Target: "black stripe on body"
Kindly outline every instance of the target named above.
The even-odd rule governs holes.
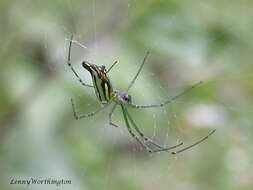
[[[104,92],[106,93],[104,93],[107,100],[109,100],[113,97],[111,97],[113,89],[109,79],[106,75],[107,74],[102,73],[104,74],[103,78],[104,78],[103,82],[104,80],[103,88],[104,86]]]
[[[101,84],[101,85],[103,93],[104,98],[107,99],[105,88],[105,83],[102,79]]]
[[[104,102],[105,101],[107,102],[108,100],[106,98],[104,90],[104,82],[101,74],[99,70],[96,68],[95,72],[94,70],[95,75],[94,73],[94,77],[96,80],[96,90],[100,96],[101,99],[99,100],[102,101]],[[96,74],[96,78],[95,76]]]
[[[91,73],[93,81],[93,82],[95,89],[94,88],[95,92],[95,93],[97,97],[101,102],[102,100],[101,96],[98,90],[97,81],[98,77],[97,79],[97,76],[94,76],[94,74],[93,74]],[[96,75],[98,74],[95,74]]]

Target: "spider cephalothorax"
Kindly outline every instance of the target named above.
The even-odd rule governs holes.
[[[70,40],[68,58],[68,64],[71,69],[80,82],[83,86],[95,88],[94,89],[97,97],[102,105],[101,108],[92,112],[81,115],[77,115],[74,104],[73,99],[71,99],[72,106],[74,115],[76,119],[79,119],[95,115],[98,112],[112,103],[113,106],[109,114],[109,124],[117,127],[119,126],[112,121],[112,115],[117,106],[120,106],[122,111],[125,123],[128,131],[132,137],[136,139],[136,141],[150,153],[165,151],[175,154],[179,153],[191,148],[196,145],[202,142],[215,132],[213,129],[208,135],[192,144],[180,149],[175,151],[171,151],[171,149],[174,149],[182,145],[184,143],[180,143],[174,146],[169,147],[165,147],[156,142],[152,139],[144,135],[133,119],[128,110],[128,107],[137,108],[137,109],[146,108],[162,107],[174,101],[178,98],[185,94],[197,86],[201,84],[201,82],[199,82],[175,96],[164,101],[164,102],[157,104],[146,104],[142,105],[134,104],[133,105],[131,97],[128,92],[135,82],[142,68],[149,53],[148,52],[144,58],[142,63],[135,76],[132,80],[129,85],[123,93],[118,91],[114,90],[107,74],[111,69],[118,61],[114,62],[110,68],[106,70],[105,66],[100,66],[83,61],[82,66],[91,74],[93,85],[89,85],[83,82],[71,64],[70,59],[72,41],[73,35]]]
[[[122,97],[124,101],[128,103],[132,103],[132,100],[131,96],[127,94],[123,94],[123,97]]]
[[[132,102],[131,96],[126,93],[122,93],[118,91],[115,90],[114,93],[114,98],[113,100],[117,103],[121,103],[127,105],[131,104]]]

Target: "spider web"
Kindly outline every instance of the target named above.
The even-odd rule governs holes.
[[[252,123],[252,91],[252,38],[251,25],[252,11],[250,1],[208,1],[138,1],[134,0],[124,1],[34,1],[1,2],[5,10],[1,11],[1,18],[4,22],[3,33],[1,57],[3,63],[1,79],[4,83],[2,104],[4,113],[11,113],[4,119],[5,125],[0,128],[10,128],[9,132],[1,142],[1,176],[0,186],[4,189],[25,188],[25,186],[10,186],[8,179],[12,177],[29,179],[36,176],[41,179],[50,177],[72,179],[72,186],[61,186],[65,189],[208,189],[251,189],[253,176]],[[108,73],[114,88],[123,92],[138,69],[147,49],[151,54],[130,93],[134,103],[158,103],[179,93],[188,86],[203,79],[204,83],[171,104],[161,108],[147,109],[128,109],[140,129],[148,136],[165,146],[170,146],[182,141],[187,145],[206,135],[210,129],[217,128],[216,133],[203,143],[177,156],[172,156],[167,153],[149,154],[128,134],[120,109],[116,110],[113,119],[122,127],[116,128],[108,125],[108,114],[110,109],[105,109],[93,117],[75,121],[72,115],[70,97],[74,99],[78,113],[86,113],[100,107],[93,89],[82,87],[66,64],[68,44],[71,33],[75,34],[71,60],[74,67],[84,81],[91,84],[90,74],[79,64],[84,60],[109,67],[116,59],[120,62]],[[34,185],[31,189],[55,189],[54,186],[40,186]],[[107,20],[106,11],[113,15]],[[44,73],[44,63],[49,69]],[[8,24],[11,19],[14,24]]]

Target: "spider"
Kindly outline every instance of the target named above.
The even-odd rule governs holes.
[[[164,151],[168,152],[172,154],[177,154],[199,144],[205,140],[215,132],[215,130],[213,130],[206,136],[192,144],[178,150],[174,149],[183,145],[183,142],[170,147],[165,147],[161,145],[152,139],[144,135],[133,119],[128,110],[128,108],[133,108],[140,109],[147,108],[162,107],[174,101],[196,87],[202,83],[202,81],[199,82],[175,96],[164,101],[164,102],[157,104],[150,104],[140,105],[132,103],[131,97],[128,93],[131,88],[134,84],[143,67],[146,60],[150,52],[147,52],[136,74],[126,89],[123,93],[113,89],[112,85],[107,74],[113,68],[117,61],[114,62],[108,70],[107,70],[105,66],[100,66],[84,61],[82,62],[82,66],[91,74],[93,85],[86,84],[79,76],[73,67],[70,60],[71,58],[71,49],[73,38],[73,34],[70,39],[67,62],[70,68],[81,84],[85,87],[94,88],[96,96],[101,104],[101,108],[89,113],[78,115],[76,111],[74,102],[71,97],[71,102],[74,116],[76,120],[88,117],[93,116],[97,113],[111,104],[113,104],[111,111],[109,113],[109,124],[113,126],[118,127],[119,126],[112,121],[112,115],[115,110],[117,106],[120,106],[122,111],[123,116],[127,129],[129,133],[144,149],[150,153],[160,152]],[[135,132],[132,130],[134,128]]]

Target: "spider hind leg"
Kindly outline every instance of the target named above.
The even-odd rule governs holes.
[[[172,152],[168,151],[176,148],[184,144],[182,142],[176,145],[169,147],[165,147],[156,142],[150,138],[144,135],[142,131],[138,128],[136,124],[129,113],[127,109],[125,109],[125,112],[127,116],[132,124],[134,128],[139,135],[142,140],[144,141],[145,145],[149,144],[157,148],[153,148],[149,147],[151,149],[151,153],[166,151],[171,153]]]

